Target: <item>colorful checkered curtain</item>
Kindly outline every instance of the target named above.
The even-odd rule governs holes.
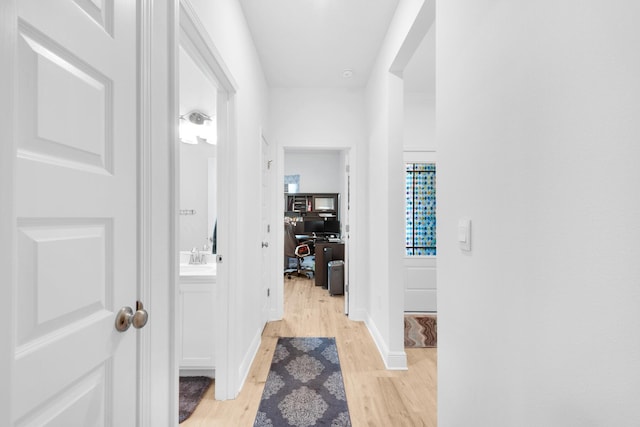
[[[419,255],[436,255],[436,195],[435,191],[436,177],[436,166],[432,163],[407,163],[406,169],[406,254],[410,256]]]

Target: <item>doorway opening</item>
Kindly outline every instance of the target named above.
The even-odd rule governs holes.
[[[351,219],[354,214],[352,203],[352,183],[350,161],[351,148],[301,148],[287,147],[282,150],[281,185],[277,190],[283,197],[284,202],[280,212],[283,225],[277,226],[280,230],[281,256],[283,269],[281,274],[279,295],[283,296],[284,284],[292,276],[303,276],[302,280],[310,280],[314,286],[326,288],[326,292],[344,300],[344,313],[349,314],[349,287],[353,279],[353,272],[350,268],[349,256],[352,250],[351,231]],[[311,253],[298,260],[290,249],[287,253],[287,248],[296,244],[309,245]],[[334,284],[338,283],[338,288],[329,289],[329,282],[333,271]],[[280,297],[281,314],[284,310],[284,300]],[[296,311],[296,307],[286,307],[290,311]],[[287,235],[293,233],[295,240]],[[327,264],[335,260],[334,266]]]
[[[228,182],[235,153],[235,135],[232,131],[235,120],[235,86],[217,50],[206,36],[207,32],[193,10],[181,2],[179,13],[179,35],[176,60],[180,76],[176,79],[177,111],[181,129],[174,147],[175,189],[178,196],[174,202],[174,231],[172,249],[180,268],[174,279],[173,336],[171,344],[173,353],[175,385],[180,375],[203,375],[215,378],[214,395],[217,401],[236,397],[237,386],[230,356],[233,350],[230,340],[229,304],[232,264],[225,255],[230,251],[229,230],[235,226],[235,220],[230,214],[230,189],[221,183]],[[177,387],[174,398],[177,406],[178,396]]]
[[[393,69],[402,78],[403,144],[403,154],[405,166],[405,187],[401,189],[407,196],[405,208],[405,229],[406,233],[405,248],[402,264],[403,291],[404,297],[403,312],[408,313],[437,313],[436,200],[436,165],[437,161],[436,132],[436,80],[435,76],[436,44],[435,1],[424,5],[411,31],[412,37],[407,37],[401,49],[404,54],[400,55],[394,64]]]
[[[217,265],[215,261],[217,250],[217,144],[216,107],[217,89],[215,85],[199,67],[182,45],[179,51],[179,175],[179,223],[178,232],[179,272],[177,308],[178,360],[181,377],[200,376],[215,378],[214,307],[216,292]]]

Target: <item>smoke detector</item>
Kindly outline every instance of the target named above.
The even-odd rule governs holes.
[[[353,75],[353,70],[349,69],[345,69],[343,72],[343,77],[346,78],[351,78]]]

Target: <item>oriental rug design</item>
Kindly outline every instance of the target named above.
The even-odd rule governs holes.
[[[405,347],[410,348],[430,348],[437,347],[437,315],[405,315],[404,324],[404,329],[405,333],[404,342]]]
[[[212,378],[201,376],[197,376],[193,377],[179,377],[179,424],[191,416],[206,391],[212,382]]]
[[[335,338],[331,337],[281,337],[278,341],[255,421],[254,427],[274,427],[293,426],[297,427],[320,426],[346,427],[351,425]]]

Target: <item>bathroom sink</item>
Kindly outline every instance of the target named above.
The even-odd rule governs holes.
[[[216,266],[215,262],[210,264],[180,264],[180,276],[212,276],[216,274]]]
[[[205,259],[207,263],[201,264],[188,264],[192,253],[185,251],[180,251],[179,276],[216,276],[216,270],[215,255],[201,252],[198,254]]]

